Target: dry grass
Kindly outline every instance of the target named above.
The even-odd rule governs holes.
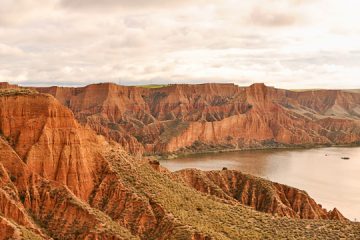
[[[159,137],[159,141],[162,143],[166,143],[170,141],[173,138],[180,135],[182,133],[189,127],[189,123],[187,122],[185,122],[179,119],[175,119],[177,120],[170,121],[166,123],[165,122],[164,130]]]
[[[9,89],[0,89],[0,97],[3,96],[11,96],[24,95],[28,95],[37,94],[38,92],[34,90],[25,88],[11,88]]]
[[[345,223],[337,221],[321,220],[300,220],[276,217],[269,214],[258,212],[250,208],[240,204],[228,204],[216,197],[200,193],[180,183],[175,181],[165,174],[154,171],[148,164],[141,164],[135,167],[124,167],[132,162],[136,162],[136,159],[131,160],[125,153],[120,156],[113,155],[111,162],[119,177],[123,179],[139,195],[148,197],[157,202],[176,218],[179,222],[195,231],[201,232],[211,236],[215,239],[338,239],[342,238],[351,239],[356,239],[360,234],[360,224],[356,223]],[[174,235],[181,234],[181,229],[175,229]]]
[[[168,84],[151,84],[147,85],[140,85],[135,87],[138,87],[152,89],[162,88],[168,86]]]

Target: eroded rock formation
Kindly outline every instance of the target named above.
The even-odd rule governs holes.
[[[331,221],[319,219],[303,220],[279,217],[253,210],[236,201],[227,193],[229,199],[222,199],[217,196],[203,194],[173,178],[172,174],[163,169],[154,162],[150,163],[142,158],[128,155],[118,143],[107,141],[76,121],[72,112],[51,96],[28,91],[18,90],[0,94],[0,211],[0,239],[167,239],[249,239],[297,237],[316,239],[328,236],[343,237],[350,239],[360,234],[360,224],[344,221]],[[307,197],[301,197],[295,204],[308,206]],[[341,214],[335,209],[328,218],[338,219]],[[257,194],[253,197],[259,202],[261,197],[266,195]],[[276,209],[271,203],[268,208],[264,205],[262,209]],[[281,191],[288,196],[288,191],[282,186]],[[295,198],[287,197],[288,201]]]
[[[249,87],[239,87],[233,84],[171,85],[159,88],[126,87],[108,83],[91,85],[79,88],[67,88],[61,87],[37,88],[38,91],[52,94],[62,103],[70,108],[80,122],[88,125],[98,133],[118,142],[127,150],[133,153],[160,153],[182,151],[206,151],[219,149],[256,148],[342,144],[352,144],[360,142],[360,93],[332,90],[306,91],[297,92],[273,88],[260,84],[254,84]]]
[[[125,183],[123,179],[113,171],[106,154],[107,151],[114,151],[102,137],[96,136],[93,132],[82,127],[76,122],[71,111],[62,105],[53,97],[34,93],[17,95],[0,97],[2,107],[0,111],[1,149],[0,163],[4,166],[4,181],[14,187],[11,192],[4,192],[1,203],[1,211],[6,217],[31,230],[46,226],[46,232],[61,239],[94,239],[126,239],[137,236],[161,239],[167,238],[183,225],[170,218],[164,209],[155,203],[151,203],[149,199],[136,193]],[[40,226],[32,225],[31,216],[40,222]],[[181,232],[189,236],[196,233],[186,229]],[[14,199],[6,197],[11,193]],[[41,230],[32,232],[41,233]],[[124,163],[124,167],[130,167]]]
[[[336,208],[329,212],[316,203],[307,193],[298,189],[281,184],[272,182],[267,180],[232,170],[214,171],[210,171],[206,172],[194,169],[185,169],[173,173],[175,177],[199,191],[222,198],[229,200],[234,199],[245,205],[252,207],[259,211],[270,213],[281,216],[285,216],[293,218],[314,219],[334,219],[344,221],[345,219]]]

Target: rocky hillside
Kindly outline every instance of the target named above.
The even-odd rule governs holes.
[[[292,209],[296,212],[295,206],[313,207],[318,216],[313,219],[299,219],[295,216],[282,217],[254,210],[276,209],[273,205],[279,203],[273,191],[278,187],[254,187],[254,194],[242,193],[242,196],[251,195],[263,208],[250,208],[243,204],[254,205],[239,201],[235,192],[236,187],[225,190],[219,182],[214,180],[208,188],[216,187],[220,194],[204,194],[187,185],[185,180],[166,171],[158,171],[147,160],[128,155],[118,143],[110,142],[77,122],[72,112],[51,96],[23,90],[0,90],[0,234],[0,239],[167,239],[190,239],[194,240],[217,239],[233,239],[296,238],[315,239],[338,238],[355,239],[360,233],[360,224],[347,221],[329,220],[323,219],[341,219],[340,214],[333,217],[312,202],[308,196],[298,197]],[[231,177],[235,186],[241,186],[241,182],[262,181],[236,172],[228,172]],[[283,186],[279,190],[279,198],[284,194],[290,196],[291,189]],[[209,182],[212,174],[199,172],[204,182]],[[268,195],[272,201],[260,201]],[[222,173],[214,173],[214,178],[219,178]],[[287,205],[281,208],[291,209],[283,200],[278,200]],[[279,215],[281,211],[268,211]],[[285,197],[290,203],[292,197]]]
[[[259,211],[265,212],[280,216],[285,216],[293,218],[315,219],[346,220],[337,209],[328,212],[318,204],[305,192],[298,189],[281,184],[272,182],[261,178],[242,173],[238,171],[229,170],[217,171],[212,171],[206,172],[194,169],[185,169],[174,173],[175,177],[181,180],[186,184],[194,188],[199,191],[225,199],[229,200],[233,199],[245,205],[250,206]]]
[[[98,133],[118,142],[127,150],[133,153],[144,153],[193,152],[226,149],[284,147],[344,144],[358,144],[360,140],[360,93],[340,90],[292,91],[277,89],[260,84],[255,84],[248,87],[241,87],[231,84],[170,85],[158,88],[128,87],[107,83],[102,83],[79,88],[52,87],[48,88],[36,88],[40,92],[52,94],[64,105],[70,108],[74,113],[79,122],[90,127]]]

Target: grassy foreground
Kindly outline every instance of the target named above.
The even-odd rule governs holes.
[[[148,163],[139,163],[134,157],[133,161],[126,153],[113,152],[110,161],[114,170],[139,196],[145,196],[160,204],[166,211],[170,213],[183,225],[217,239],[225,240],[230,239],[357,239],[360,235],[360,223],[332,221],[330,220],[306,220],[292,219],[284,217],[277,217],[269,214],[258,212],[250,208],[240,204],[232,203],[228,203],[215,197],[198,192],[172,179],[169,174],[155,171]],[[181,231],[177,232],[175,230],[173,239],[187,239],[186,236],[181,236]]]

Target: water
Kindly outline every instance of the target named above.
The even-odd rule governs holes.
[[[237,170],[248,173],[304,190],[313,198],[324,207],[329,210],[335,207],[341,211],[344,215],[351,220],[357,219],[360,222],[360,147],[343,148],[332,147],[330,148],[325,148],[294,150],[272,150],[250,151],[221,153],[201,154],[188,156],[170,160],[162,160],[160,164],[172,171],[188,168],[195,168],[203,170],[220,170],[224,167]],[[342,157],[349,157],[349,160],[343,160]]]

